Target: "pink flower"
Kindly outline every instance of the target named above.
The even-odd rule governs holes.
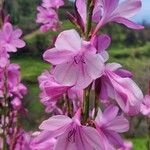
[[[45,140],[41,143],[37,144],[34,143],[34,138],[35,138],[41,134],[40,132],[36,132],[32,134],[33,136],[32,143],[31,141],[30,148],[33,150],[53,150],[54,148],[55,143],[56,145],[56,139],[55,138],[51,138],[47,140]]]
[[[25,87],[26,86],[21,83],[18,83],[17,85],[12,88],[11,92],[12,92],[14,96],[18,96],[17,97],[22,99],[25,94],[26,96],[27,92],[27,88]]]
[[[55,10],[51,9],[48,9],[40,6],[38,7],[37,8],[38,11],[37,18],[36,22],[41,24],[40,30],[43,32],[47,32],[49,29],[50,31],[50,29],[55,31],[58,27],[59,25],[59,21],[58,16]]]
[[[119,4],[119,0],[96,0],[94,5],[93,16],[93,21],[97,23],[98,23],[96,28],[94,34],[103,26],[107,23],[110,22],[115,22],[123,24],[128,27],[130,28],[137,29],[143,29],[143,26],[136,24],[129,20],[129,18],[133,17],[139,11],[141,7],[141,0],[135,0],[129,1],[131,0],[126,0],[120,3]],[[85,25],[86,23],[86,5],[85,0],[77,0],[76,4],[77,8],[78,11]]]
[[[2,46],[3,47],[8,51],[6,52],[16,52],[17,50],[17,48],[21,48],[25,46],[25,42],[23,40],[19,39],[21,37],[22,33],[23,32],[19,29],[17,29],[13,30],[13,28],[11,24],[9,23],[5,23],[3,26],[2,30],[0,32],[0,43]]]
[[[77,10],[81,17],[85,27],[86,24],[86,17],[87,13],[86,6],[86,0],[76,0],[76,4]],[[102,14],[101,13],[101,4],[100,0],[95,0],[94,8],[93,12],[93,16],[92,17],[93,21],[96,21],[99,17],[99,21],[100,19]]]
[[[94,128],[81,125],[79,120],[80,114],[78,111],[77,114],[72,119],[66,116],[61,115],[55,116],[52,117],[45,121],[40,125],[40,129],[43,130],[41,134],[36,138],[32,141],[34,145],[39,144],[52,138],[52,137],[56,137],[57,139],[56,145],[54,146],[54,150],[63,150],[90,150],[94,149],[99,150],[104,150],[103,144],[103,140],[101,136],[99,134]]]
[[[62,0],[43,0],[42,6],[46,8],[57,8],[57,9],[62,6],[64,5],[64,1]]]
[[[74,111],[76,111],[77,110],[79,105],[83,102],[83,90],[74,88],[74,87],[69,86],[65,86],[60,84],[55,81],[53,76],[47,71],[45,71],[38,79],[39,81],[41,92],[40,96],[41,100],[41,101],[46,107],[46,112],[53,112],[55,114],[63,114],[59,107],[57,107],[57,102],[59,105],[59,103],[65,95],[67,95],[70,102],[73,103]]]
[[[8,61],[9,55],[7,53],[6,49],[4,47],[3,48],[1,44],[0,46],[0,68],[5,68],[9,63],[9,59]]]
[[[130,114],[130,115],[134,115],[138,114],[140,110],[140,106],[142,102],[143,98],[143,94],[139,87],[138,87],[134,81],[130,79],[131,75],[131,73],[125,70],[118,68],[121,68],[121,65],[116,63],[111,63],[113,64],[107,64],[103,75],[99,80],[100,85],[98,86],[102,87],[100,89],[100,99],[104,100],[108,100],[108,97],[115,99],[118,104],[124,112]]]
[[[144,115],[149,117],[150,119],[150,95],[146,95],[144,98],[143,103],[141,105],[141,113]]]
[[[4,84],[5,72],[7,75],[7,90],[8,90],[7,92],[9,93],[7,93],[10,97],[15,96],[19,98],[23,98],[23,94],[24,96],[27,92],[27,88],[21,83],[20,84],[21,79],[20,74],[20,69],[19,65],[15,64],[10,64],[5,67],[7,68],[3,68],[1,69],[0,67],[0,89],[1,93],[5,94],[3,93],[4,91]]]
[[[20,99],[16,97],[17,98],[15,98],[11,101],[11,105],[12,105],[14,110],[20,110],[22,106],[22,103]]]
[[[123,147],[118,150],[133,150],[133,143],[130,141],[124,141],[124,143]]]
[[[122,115],[118,115],[119,111],[119,108],[114,106],[108,106],[110,107],[106,108],[104,112],[102,113],[100,109],[99,110],[97,116],[95,120],[96,124],[96,128],[105,140],[105,146],[106,150],[112,150],[116,148],[122,147],[123,145],[123,141],[119,133],[121,133],[125,132],[129,130],[129,123],[127,119]]]
[[[61,33],[60,34],[57,39],[55,43],[55,48],[50,49],[45,52],[43,58],[47,61],[57,66],[54,69],[52,74],[53,74],[56,81],[61,84],[68,86],[75,86],[82,89],[87,87],[92,81],[101,76],[103,71],[104,65],[104,61],[101,55],[100,54],[96,54],[96,50],[94,46],[89,43],[91,42],[83,41],[80,37],[78,33],[74,30],[72,29],[73,30],[68,30]]]
[[[120,23],[130,28],[137,29],[143,29],[144,27],[140,25],[136,24],[129,20],[129,18],[130,18],[137,14],[141,7],[141,0],[126,0],[120,3],[119,4],[119,0],[104,0],[102,1],[98,0],[101,5],[97,5],[95,9],[98,11],[99,9],[99,13],[103,12],[101,19],[99,21],[99,17],[97,17],[96,22],[98,22],[98,24],[95,30],[95,33],[103,26],[107,23],[109,22],[113,22]],[[102,7],[102,11],[101,9]]]
[[[111,38],[106,34],[101,34],[101,35],[93,37],[91,41],[96,48],[97,49],[97,53],[98,53],[102,56],[105,61],[107,61],[109,58],[109,56],[106,50],[107,50],[110,45],[111,41]]]
[[[16,140],[13,146],[14,149],[17,150],[32,150],[30,147],[30,143],[32,139],[31,133],[26,133],[24,130],[20,129],[19,130],[16,136]],[[11,138],[10,140],[12,140]]]
[[[41,98],[41,102],[46,106],[46,112],[48,112],[56,110],[56,109],[58,110],[60,109],[57,109],[56,103],[61,97],[62,99],[63,93],[64,95],[67,91],[67,90],[71,88],[70,86],[65,86],[60,84],[56,82],[51,74],[47,71],[45,71],[41,76],[40,75],[38,79],[39,81],[41,91],[40,98]]]
[[[60,98],[70,87],[71,86],[65,86],[60,84],[56,82],[51,74],[47,71],[45,72],[38,78],[40,85],[41,90],[46,93],[46,94],[49,98],[50,99],[52,100],[50,101],[55,101],[55,100]]]

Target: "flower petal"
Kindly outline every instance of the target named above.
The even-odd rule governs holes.
[[[79,144],[82,148],[83,146],[83,150],[88,149],[92,149],[91,150],[93,149],[100,150],[105,150],[104,145],[103,137],[101,137],[97,130],[95,128],[89,127],[84,127],[83,125],[81,129],[80,127],[80,132],[77,143]],[[84,149],[84,146],[85,147],[87,148]]]
[[[140,30],[138,29],[144,29],[144,26],[137,24],[125,18],[121,17],[116,17],[118,18],[114,18],[112,21],[123,24],[124,25],[128,27],[128,28]]]
[[[76,0],[76,5],[78,12],[80,15],[85,25],[86,23],[86,1],[84,0]]]
[[[85,66],[87,71],[89,75],[93,80],[96,79],[102,75],[104,69],[104,65],[103,58],[102,59],[101,55],[97,54],[86,54],[85,57]]]
[[[126,18],[130,18],[137,14],[137,13],[141,8],[142,5],[141,0],[126,0],[121,3],[119,5],[114,12],[114,14],[118,14],[118,16]]]
[[[53,64],[54,65],[55,65],[67,62],[73,55],[73,53],[69,51],[65,50],[57,50],[56,48],[52,48],[52,49],[47,50],[44,54],[43,56],[44,60],[48,61],[48,62]]]
[[[107,124],[107,129],[110,130],[117,131],[115,132],[121,133],[125,132],[129,130],[129,123],[127,119],[122,115],[120,116],[118,116],[112,120]]]
[[[54,75],[54,77],[57,82],[66,86],[72,86],[76,84],[78,77],[79,72],[79,68],[78,65],[73,62],[68,62],[70,63],[64,63],[56,66],[53,73]]]
[[[108,35],[104,34],[98,37],[98,53],[100,53],[106,50],[109,46],[111,42],[111,39]]]
[[[63,129],[63,131],[65,127],[66,128],[72,121],[72,119],[66,116],[62,115],[56,115],[58,116],[53,116],[51,117],[47,120],[43,121],[39,128],[42,130],[51,131],[60,130],[58,129]]]
[[[81,47],[81,39],[79,35],[76,30],[72,29],[71,30],[67,30],[60,33],[55,43],[55,45],[56,49],[60,50],[64,49],[62,50],[67,50],[75,52],[79,51]]]

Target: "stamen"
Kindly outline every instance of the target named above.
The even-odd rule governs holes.
[[[72,130],[68,133],[67,141],[68,139],[69,142],[73,142],[74,143],[75,142],[75,138],[76,130],[74,129]]]

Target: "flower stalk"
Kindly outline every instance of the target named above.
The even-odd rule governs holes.
[[[7,108],[9,104],[8,104],[7,89],[7,72],[5,67],[4,72],[4,100],[3,109],[4,107],[3,116],[3,128],[2,126],[3,132],[3,150],[8,150],[7,139],[7,121],[6,123],[7,115],[7,109],[9,108]]]
[[[85,89],[84,94],[84,98],[83,111],[83,116],[84,114],[83,119],[83,123],[86,123],[89,117],[89,112],[90,108],[89,110],[90,106],[90,92],[92,87],[92,83],[91,83],[88,88]]]
[[[150,150],[150,119],[148,117],[147,119],[148,131],[148,135],[147,139],[148,137],[147,142],[147,150]]]

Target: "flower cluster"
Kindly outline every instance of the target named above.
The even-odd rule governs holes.
[[[24,41],[20,39],[22,32],[20,29],[13,29],[13,27],[11,23],[7,22],[5,22],[2,27],[0,31],[0,115],[0,132],[0,147],[7,148],[11,149],[9,150],[14,150],[16,146],[20,144],[18,142],[17,144],[18,135],[19,134],[21,133],[20,130],[17,125],[17,120],[19,113],[24,114],[26,113],[26,111],[22,104],[22,101],[23,97],[27,92],[27,88],[21,83],[20,70],[20,66],[16,64],[11,64],[9,58],[9,52],[16,52],[17,48],[21,48],[25,46],[25,45]]]
[[[129,123],[125,116],[128,115],[132,116],[136,115],[140,112],[143,99],[143,93],[137,85],[132,79],[133,75],[128,70],[122,69],[121,65],[115,62],[111,63],[106,63],[109,59],[109,54],[107,50],[111,42],[111,38],[106,34],[98,34],[108,22],[113,22],[125,25],[127,27],[134,29],[143,29],[143,26],[136,24],[128,19],[137,13],[141,7],[141,0],[136,0],[130,1],[126,0],[122,2],[118,0],[76,0],[75,7],[75,14],[68,13],[70,21],[79,29],[79,33],[74,29],[64,31],[59,34],[54,44],[54,47],[45,51],[43,55],[44,60],[53,65],[52,66],[50,71],[46,71],[38,78],[41,91],[40,97],[42,102],[46,108],[46,112],[49,112],[53,115],[39,126],[40,132],[31,142],[31,148],[55,150],[73,150],[104,150],[127,149],[132,149],[132,144],[123,140],[120,134],[129,130]],[[51,8],[57,9],[64,4],[60,1],[44,0],[42,6],[43,7],[38,7],[39,12],[38,21],[44,24],[43,28],[49,24],[49,20],[54,25],[54,19],[49,15],[50,20],[46,15],[46,11],[55,11]]]
[[[49,29],[50,31],[50,29],[55,31],[59,26],[60,23],[59,20],[57,12],[59,8],[60,7],[64,5],[64,4],[63,0],[43,0],[43,1],[40,7],[39,5],[37,8],[38,11],[37,18],[36,22],[40,24],[41,24],[40,30],[43,32],[47,32]]]

